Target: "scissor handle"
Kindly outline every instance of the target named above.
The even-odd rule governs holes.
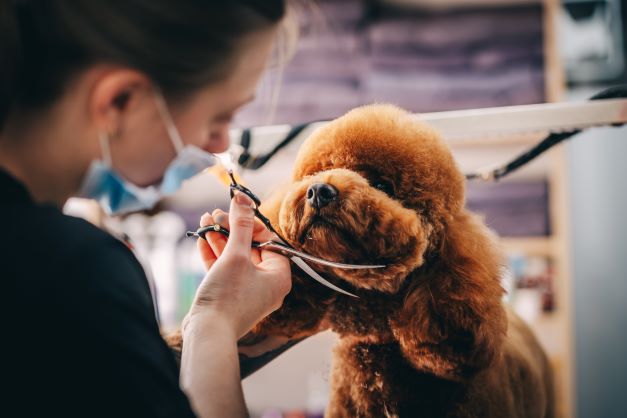
[[[227,239],[230,235],[230,231],[218,224],[214,224],[202,227],[195,231],[187,231],[186,234],[187,237],[198,237],[207,240],[205,235],[209,232],[217,232],[227,237]],[[252,241],[251,247],[256,248],[260,247],[262,243],[258,241]]]
[[[287,241],[274,227],[271,222],[269,218],[268,218],[260,212],[259,207],[261,204],[260,200],[251,190],[244,186],[237,183],[233,171],[229,169],[228,174],[231,178],[230,191],[230,195],[231,199],[233,198],[236,190],[246,195],[251,198],[254,203],[253,209],[254,211],[255,217],[261,221],[269,231],[276,235],[282,241],[285,246],[289,248],[293,248]]]
[[[187,237],[198,237],[206,240],[206,233],[211,232],[218,232],[227,237],[229,237],[229,231],[225,228],[218,224],[213,224],[202,227],[195,231],[187,231],[186,234]]]

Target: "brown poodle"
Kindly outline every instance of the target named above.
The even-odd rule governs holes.
[[[332,417],[546,417],[554,416],[552,377],[547,358],[529,328],[503,306],[500,280],[505,262],[494,234],[484,225],[481,219],[464,208],[465,179],[456,165],[450,151],[438,134],[403,110],[391,105],[363,106],[315,131],[304,143],[298,155],[291,184],[264,204],[262,210],[292,246],[328,260],[364,264],[386,264],[386,269],[344,270],[315,266],[325,278],[360,297],[355,299],[322,286],[294,268],[293,289],[280,309],[254,327],[256,335],[283,335],[294,339],[315,333],[324,322],[341,337],[334,351],[331,381],[331,400],[325,415]]]
[[[392,105],[372,105],[359,108],[315,131],[304,143],[298,155],[291,184],[263,204],[262,211],[292,246],[320,257],[339,262],[387,265],[385,269],[343,270],[313,266],[327,279],[360,297],[355,299],[324,287],[293,267],[293,287],[282,307],[257,325],[248,339],[256,342],[267,336],[281,336],[296,340],[328,327],[341,337],[334,351],[331,384],[331,398],[326,417],[547,417],[554,416],[552,377],[547,358],[529,328],[503,306],[500,280],[505,261],[494,234],[484,225],[481,219],[464,208],[465,180],[449,150],[437,133],[408,113]],[[180,334],[169,339],[170,344],[180,351]]]

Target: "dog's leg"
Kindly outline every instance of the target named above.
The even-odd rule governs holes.
[[[349,338],[343,338],[334,346],[331,374],[330,400],[324,418],[338,418],[353,417],[357,418],[392,417],[399,417],[398,404],[395,399],[399,395],[397,386],[392,377],[397,370],[390,363],[390,357],[399,357],[398,349],[396,344],[386,345],[380,345],[358,342]],[[399,375],[393,376],[398,379]]]
[[[351,389],[361,384],[356,375],[356,371],[347,360],[352,354],[349,347],[340,341],[334,349],[331,373],[330,390],[330,398],[325,413],[325,418],[364,417],[365,408],[361,404],[362,410],[360,411],[355,403],[363,404],[368,398],[353,399],[356,391],[351,391]]]

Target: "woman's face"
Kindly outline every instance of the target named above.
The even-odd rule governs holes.
[[[184,144],[192,144],[209,152],[218,153],[227,150],[229,143],[228,131],[231,120],[236,111],[242,106],[253,99],[259,80],[266,66],[276,34],[276,28],[250,36],[244,40],[232,70],[224,80],[213,84],[199,91],[183,103],[168,103],[169,110]],[[176,150],[167,132],[165,122],[159,113],[155,100],[153,89],[136,99],[132,112],[120,120],[119,135],[109,137],[113,168],[126,179],[139,186],[147,186],[159,181],[168,165],[176,157]]]

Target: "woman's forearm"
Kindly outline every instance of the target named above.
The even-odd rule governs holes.
[[[200,418],[219,416],[230,417],[244,417],[248,416],[242,391],[236,334],[228,322],[219,318],[206,317],[194,323],[188,324],[183,335],[185,343],[182,351],[180,380],[181,386],[190,399],[192,406]]]

